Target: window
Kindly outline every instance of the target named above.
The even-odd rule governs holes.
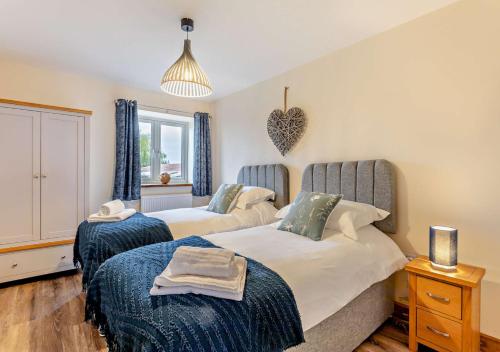
[[[189,182],[189,174],[188,170],[189,158],[189,137],[190,123],[186,117],[162,113],[139,111],[140,148],[141,170],[141,176],[143,183],[160,183],[160,173],[167,172],[171,175],[171,179],[170,183],[185,183]]]

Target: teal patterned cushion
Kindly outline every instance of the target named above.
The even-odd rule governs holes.
[[[333,195],[317,192],[307,192],[303,191],[299,193],[291,206],[290,210],[281,223],[278,228],[280,230],[292,232],[299,235],[308,237],[313,240],[317,241],[321,240],[325,226],[329,216],[335,207],[342,198],[342,195]]]
[[[209,211],[222,214],[226,214],[230,209],[233,202],[236,198],[244,185],[238,184],[222,184],[218,189],[216,193],[211,200],[208,206],[207,211]]]

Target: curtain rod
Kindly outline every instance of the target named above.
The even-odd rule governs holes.
[[[174,113],[178,113],[186,116],[187,117],[195,118],[194,117],[195,112],[189,112],[180,110],[172,109],[165,108],[147,105],[137,103],[137,106],[140,108],[151,108],[149,109],[159,110],[166,113],[172,112]],[[209,118],[211,119],[212,117],[209,113]],[[115,103],[118,101],[116,98]]]
[[[195,114],[190,112],[178,110],[165,108],[153,106],[141,104],[138,104],[138,107],[149,108],[155,109],[157,110],[161,110],[167,112],[176,112],[184,114],[194,115]]]
[[[171,112],[178,113],[185,115],[188,117],[194,118],[194,113],[192,112],[188,112],[180,110],[171,109],[159,107],[151,106],[142,104],[138,104],[138,107],[147,108],[149,108],[162,111],[167,113]],[[209,118],[211,118],[211,115],[209,115]]]

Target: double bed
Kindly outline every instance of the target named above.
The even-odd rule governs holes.
[[[282,344],[280,348],[273,345],[263,345],[251,350],[276,351],[292,346],[289,351],[324,351],[343,352],[352,351],[392,313],[392,274],[404,266],[406,259],[397,246],[386,234],[396,232],[395,181],[392,166],[385,160],[313,164],[304,169],[301,190],[343,194],[345,199],[371,204],[392,214],[385,219],[358,230],[358,240],[353,240],[334,230],[326,230],[322,241],[316,241],[284,231],[278,230],[275,224],[204,236],[202,240],[209,244],[229,249],[262,265],[272,273],[276,273],[290,288],[301,319],[301,328],[306,342],[301,344],[301,336],[295,336],[295,342]],[[89,290],[91,299],[87,301],[87,318],[106,326],[106,336],[113,350],[122,350],[118,336],[132,341],[144,351],[189,350],[192,341],[205,341],[202,351],[233,350],[230,346],[213,344],[214,335],[206,332],[221,324],[214,303],[204,302],[196,308],[203,316],[203,320],[181,314],[182,322],[191,329],[181,329],[171,322],[179,320],[179,310],[173,315],[172,297],[153,298],[149,293],[154,277],[160,273],[168,262],[166,254],[173,251],[175,246],[184,243],[197,243],[196,236],[177,241],[151,245],[118,255],[107,262],[100,268]],[[249,269],[247,279],[250,292],[246,292],[242,305],[250,312],[254,298],[251,293],[254,287],[259,284],[259,276]],[[186,311],[202,298],[189,294],[182,297]],[[125,321],[136,320],[135,330],[116,320],[117,315],[126,317]],[[284,334],[280,329],[267,331],[264,336]],[[157,341],[175,341],[175,345],[167,346]],[[273,287],[263,281],[269,292],[273,293]],[[273,311],[273,305],[267,304],[267,311]],[[133,266],[135,270],[129,270],[123,263]],[[135,300],[129,304],[127,300],[133,296]]]

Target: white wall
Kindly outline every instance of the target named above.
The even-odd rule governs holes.
[[[399,213],[399,232],[394,238],[406,253],[428,253],[428,225],[445,224],[459,228],[459,261],[486,267],[487,273],[483,286],[482,332],[500,337],[500,234],[500,40],[500,0],[465,0],[283,74],[215,102],[217,183],[233,181],[242,164],[281,162],[290,168],[292,199],[300,189],[301,172],[308,163],[329,161],[385,158],[394,163],[397,170]],[[284,85],[289,86],[289,106],[299,106],[306,112],[308,123],[306,134],[291,153],[283,159],[267,136],[266,123],[269,113],[276,108],[281,108]]]
[[[115,111],[114,100],[119,98],[136,99],[141,104],[164,108],[193,112],[200,111],[211,112],[210,102],[173,97],[162,93],[142,90],[81,74],[71,73],[66,71],[34,66],[11,59],[0,58],[0,97],[3,98],[92,110],[93,114],[91,119],[90,172],[90,212],[95,211],[101,203],[110,199],[112,195],[112,187],[114,178],[115,142]]]

